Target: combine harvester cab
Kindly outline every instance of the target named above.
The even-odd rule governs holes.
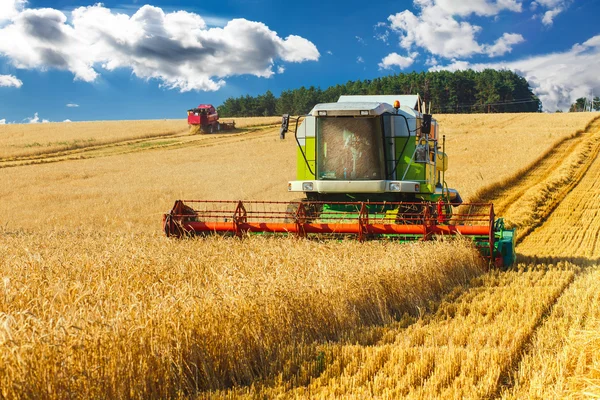
[[[297,145],[297,179],[288,183],[288,191],[303,194],[302,198],[292,202],[179,200],[162,220],[166,236],[215,233],[235,235],[250,233],[277,233],[292,234],[302,237],[328,237],[353,236],[360,240],[377,239],[393,239],[403,242],[460,236],[471,238],[484,257],[497,267],[508,267],[515,262],[515,230],[506,230],[502,218],[496,219],[492,204],[465,204],[456,190],[448,188],[444,179],[449,160],[445,152],[445,138],[440,139],[437,121],[429,114],[421,113],[419,96],[342,96],[337,103],[317,104],[301,123],[296,119],[294,134]],[[290,118],[284,118],[280,137],[284,137]]]

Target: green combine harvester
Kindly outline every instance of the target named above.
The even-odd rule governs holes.
[[[307,116],[293,120],[284,114],[280,135],[282,139],[295,121],[294,136],[297,143],[297,179],[288,183],[288,191],[304,195],[300,199],[290,202],[264,201],[225,201],[177,200],[170,213],[164,215],[163,226],[167,236],[214,233],[240,235],[247,233],[275,233],[292,234],[303,237],[355,237],[360,240],[386,239],[404,242],[461,236],[471,238],[482,254],[498,267],[508,267],[515,262],[515,231],[506,229],[501,218],[495,219],[493,204],[465,204],[456,190],[448,188],[444,179],[448,164],[444,138],[440,139],[438,123],[430,114],[422,113],[419,96],[341,96],[337,103],[317,104]]]

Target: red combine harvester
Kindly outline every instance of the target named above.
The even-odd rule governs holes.
[[[207,133],[211,133],[223,130],[228,130],[235,129],[235,121],[225,122],[220,122],[218,113],[214,106],[210,104],[201,104],[196,108],[190,109],[187,111],[188,115],[188,124],[191,126],[199,126],[202,132]]]

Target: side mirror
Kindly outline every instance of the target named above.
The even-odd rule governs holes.
[[[289,114],[284,114],[282,117],[282,121],[280,131],[280,139],[285,139],[285,135],[288,130],[289,126]]]
[[[430,114],[424,114],[423,117],[421,130],[421,134],[426,134],[426,135],[430,134],[431,130],[432,115]]]

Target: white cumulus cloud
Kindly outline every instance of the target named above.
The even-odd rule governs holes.
[[[514,71],[528,80],[534,93],[540,98],[546,111],[567,110],[577,98],[600,94],[600,81],[597,70],[589,66],[600,65],[600,34],[591,38],[582,44],[577,44],[567,51],[529,57],[517,61],[473,64],[466,61],[455,61],[448,65],[431,67],[431,70],[450,70],[450,71],[471,69],[479,71],[489,68],[496,69],[505,69]]]
[[[395,66],[399,67],[402,70],[407,68],[411,66],[414,62],[417,55],[416,53],[413,53],[408,56],[402,56],[394,52],[386,56],[382,60],[378,65],[380,69],[391,69]]]
[[[76,108],[80,106],[79,105],[75,103],[68,103],[67,102],[66,107],[72,108]]]
[[[409,51],[420,47],[435,56],[451,59],[469,57],[478,54],[486,54],[493,56],[506,53],[512,50],[512,46],[521,42],[516,40],[517,34],[506,33],[493,44],[489,45],[479,43],[477,37],[482,30],[480,26],[471,23],[466,20],[470,16],[489,17],[496,17],[501,11],[522,12],[522,2],[517,0],[473,0],[468,2],[449,0],[414,0],[413,4],[419,12],[415,14],[408,10],[392,15],[388,17],[391,29],[400,35],[400,46]]]
[[[512,47],[513,45],[521,43],[525,41],[522,35],[518,34],[511,34],[505,33],[502,37],[497,40],[494,44],[487,47],[486,53],[491,57],[501,56],[512,51]]]
[[[552,25],[555,17],[563,11],[563,7],[558,7],[552,9],[545,12],[542,19],[542,23],[545,25]]]
[[[23,84],[21,80],[20,80],[14,76],[10,75],[0,75],[0,87],[13,87],[20,88]]]
[[[473,14],[480,16],[494,16],[504,10],[518,12],[522,11],[522,0],[471,0],[467,1],[445,0],[415,0],[415,3],[425,8],[437,8],[444,13],[448,15],[455,15],[463,17]]]
[[[0,0],[0,25],[4,21],[9,20],[13,18],[21,11],[27,2],[24,0]]]
[[[129,69],[138,77],[145,80],[156,79],[162,87],[179,90],[183,92],[193,90],[217,90],[225,84],[225,78],[236,75],[253,75],[259,77],[269,77],[274,74],[275,60],[294,63],[319,60],[320,54],[315,45],[307,39],[294,35],[283,38],[262,23],[241,19],[233,19],[223,27],[208,28],[204,20],[200,15],[184,11],[166,12],[160,8],[147,5],[142,6],[131,16],[113,11],[99,3],[92,6],[75,8],[69,20],[62,11],[49,8],[37,9],[24,9],[11,18],[11,22],[0,29],[0,55],[6,56],[15,67],[26,69],[56,69],[70,71],[78,81],[94,82],[103,72],[122,68]]]
[[[27,123],[33,124],[38,123],[49,123],[50,121],[46,119],[41,119],[41,121],[37,112],[35,112],[33,117],[29,117],[24,120],[28,122]]]
[[[2,125],[6,124],[6,119],[0,119],[0,125]]]
[[[551,26],[553,23],[556,16],[565,11],[573,2],[573,0],[537,0],[531,3],[532,10],[536,10],[540,7],[545,9],[539,17],[541,17],[542,23],[547,26]]]

